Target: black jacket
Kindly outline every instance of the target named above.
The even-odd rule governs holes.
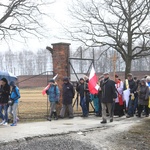
[[[75,92],[73,85],[69,82],[68,83],[64,83],[63,86],[63,90],[62,95],[63,93],[63,99],[62,103],[65,105],[72,104],[72,99],[74,98]]]
[[[117,95],[115,86],[115,82],[111,80],[108,78],[106,79],[104,79],[104,81],[102,85],[102,97],[101,102],[104,103],[113,103],[113,99],[117,98]]]
[[[101,102],[102,95],[102,91],[100,91],[102,90],[98,91],[98,97]],[[105,80],[101,80],[99,84],[99,85],[101,89],[104,81]]]
[[[1,90],[0,95],[0,104],[4,104],[8,103],[10,92],[10,86],[8,84],[4,84],[6,85],[2,86],[0,92]]]
[[[89,93],[88,85],[87,82],[83,82],[85,83],[80,84],[76,87],[76,91],[80,94],[81,97],[87,97],[87,96]]]
[[[136,91],[137,87],[136,82],[132,79],[130,80],[128,80],[130,91],[130,93],[134,93]],[[124,90],[126,90],[126,82],[125,80],[124,86]]]

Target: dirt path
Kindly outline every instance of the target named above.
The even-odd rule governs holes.
[[[37,137],[26,139],[22,141],[8,143],[6,144],[0,145],[0,150],[5,150],[3,149],[10,150],[23,150],[21,149],[28,150],[48,150],[46,149],[53,150],[149,150],[150,146],[150,118],[144,118],[140,119],[136,118],[137,117],[127,119],[125,117],[121,118],[115,118],[115,121],[112,123],[108,123],[105,125],[100,125],[94,128],[84,129],[77,131],[66,133],[59,135],[58,134],[54,135],[50,135],[45,137],[43,135],[41,138]]]

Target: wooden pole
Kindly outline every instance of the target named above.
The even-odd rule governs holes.
[[[117,56],[116,52],[114,52],[114,54],[111,58],[113,62],[113,77],[115,81],[116,66],[116,62],[118,57]]]

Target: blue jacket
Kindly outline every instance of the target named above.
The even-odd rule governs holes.
[[[14,103],[18,103],[19,101],[20,95],[19,88],[16,86],[15,85],[12,89],[10,96],[10,99],[14,100]]]
[[[59,101],[60,93],[58,86],[56,85],[51,84],[49,89],[46,91],[47,95],[49,95],[49,101],[52,102],[58,102]]]

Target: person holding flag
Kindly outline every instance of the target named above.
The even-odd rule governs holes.
[[[47,90],[50,88],[50,83],[42,90],[42,94],[45,95]],[[55,81],[58,75],[57,73],[53,78],[54,82]]]
[[[59,87],[58,86],[54,79],[50,79],[49,82],[50,87],[49,85],[49,87],[46,91],[47,94],[49,98],[50,106],[50,117],[49,115],[48,119],[50,122],[54,114],[54,119],[57,120],[58,118],[56,110],[56,106],[59,101],[60,93]]]
[[[94,67],[92,65],[92,67],[89,77],[88,87],[90,94],[91,101],[93,101],[94,105],[95,112],[96,114],[94,115],[99,116],[100,112],[99,107],[99,99],[98,95],[100,86],[99,87],[98,82]]]
[[[48,118],[47,118],[50,122],[52,117],[54,115],[55,120],[56,120],[58,119],[56,109],[56,104],[58,103],[60,95],[60,91],[58,86],[56,82],[55,81],[58,75],[57,73],[53,78],[49,80],[49,84],[42,90],[43,97],[46,93],[47,94],[49,99],[50,105],[50,114]]]
[[[98,83],[97,77],[95,71],[94,67],[92,66],[91,72],[90,72],[88,85],[89,91],[91,94],[98,94],[98,91],[100,87],[97,83]]]

